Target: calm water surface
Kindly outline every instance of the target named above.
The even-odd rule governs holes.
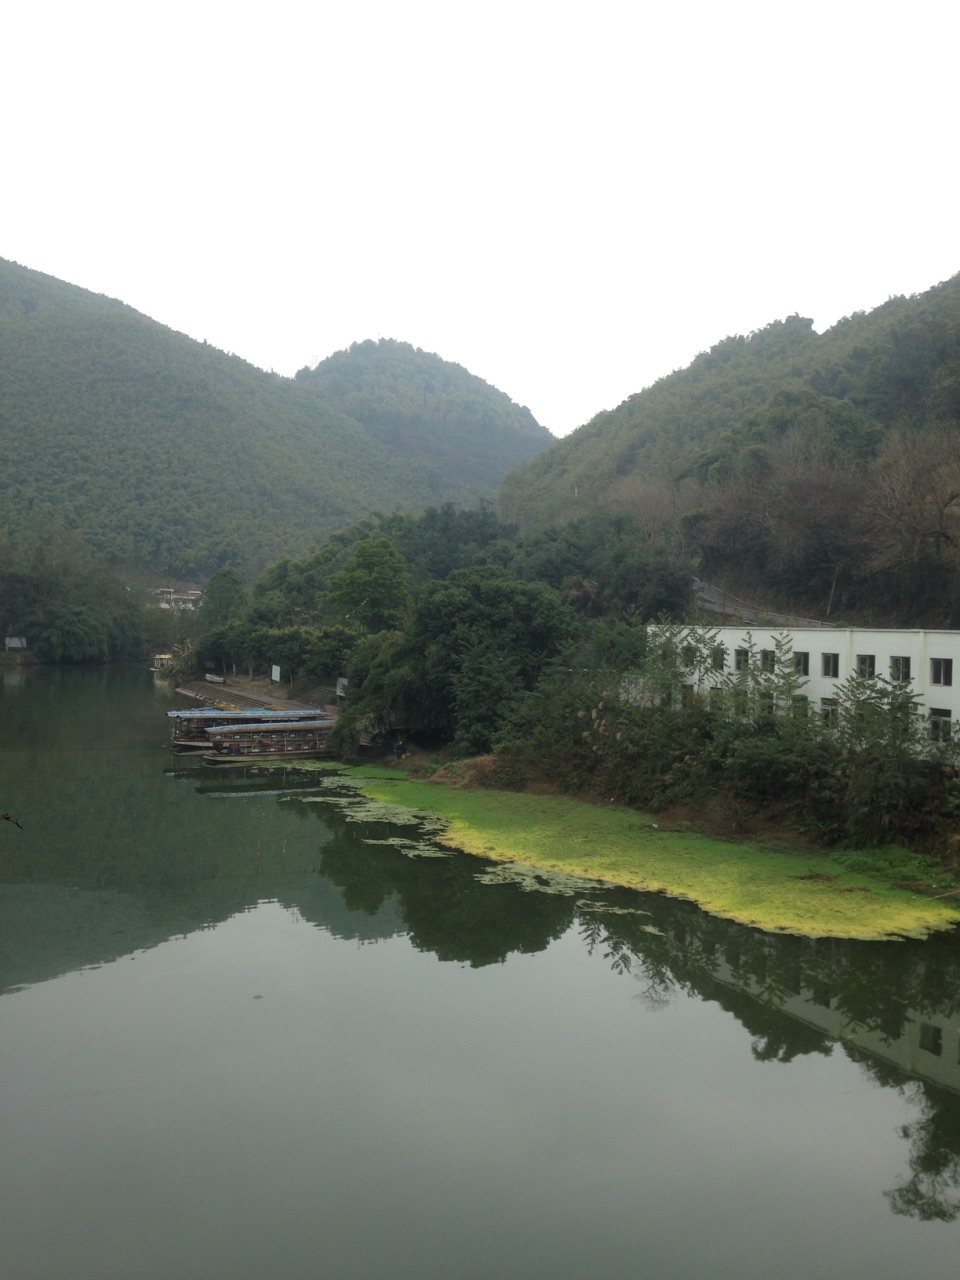
[[[960,938],[882,945],[775,940],[661,898],[586,887],[566,895],[482,880],[487,865],[466,857],[412,857],[411,830],[385,826],[322,789],[317,775],[175,770],[165,745],[167,697],[143,671],[6,672],[0,704],[0,808],[19,816],[24,829],[0,822],[0,1274],[4,1280],[231,1280],[272,1277],[344,1280],[588,1280],[616,1275],[732,1280],[956,1274],[960,1231]]]

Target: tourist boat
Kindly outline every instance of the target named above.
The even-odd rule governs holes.
[[[330,718],[324,723],[314,718],[213,726],[206,730],[209,744],[202,757],[204,764],[227,765],[239,763],[267,763],[273,761],[291,762],[295,759],[319,758],[330,755],[328,739],[333,722]]]
[[[336,719],[330,712],[319,709],[306,710],[302,708],[283,710],[264,708],[247,708],[242,710],[203,707],[167,711],[170,722],[170,748],[178,752],[198,752],[210,749],[209,729],[248,724],[287,723],[297,721],[308,721],[332,726]]]

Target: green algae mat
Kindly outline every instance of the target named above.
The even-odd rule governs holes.
[[[960,925],[960,909],[955,898],[928,898],[885,882],[882,876],[850,871],[828,854],[774,851],[749,842],[736,842],[659,828],[655,818],[624,807],[592,804],[563,797],[480,789],[462,790],[400,777],[395,770],[359,768],[344,771],[369,799],[441,818],[445,825],[438,842],[471,854],[692,900],[707,912],[770,932],[864,940],[916,938]]]

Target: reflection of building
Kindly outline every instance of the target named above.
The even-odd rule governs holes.
[[[750,995],[762,1004],[773,1007],[833,1040],[851,1046],[904,1072],[960,1094],[960,1014],[904,1012],[901,1034],[896,1038],[849,1020],[839,1008],[831,992],[820,982],[810,988],[797,985],[797,991],[775,990],[736,973],[725,959],[717,962],[713,975],[722,985]]]

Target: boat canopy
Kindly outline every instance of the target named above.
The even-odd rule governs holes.
[[[269,720],[274,721],[336,719],[331,713],[322,709],[307,709],[303,708],[291,709],[264,708],[228,709],[210,707],[167,710],[168,717],[175,719],[201,722],[208,721],[219,724],[235,721]]]

